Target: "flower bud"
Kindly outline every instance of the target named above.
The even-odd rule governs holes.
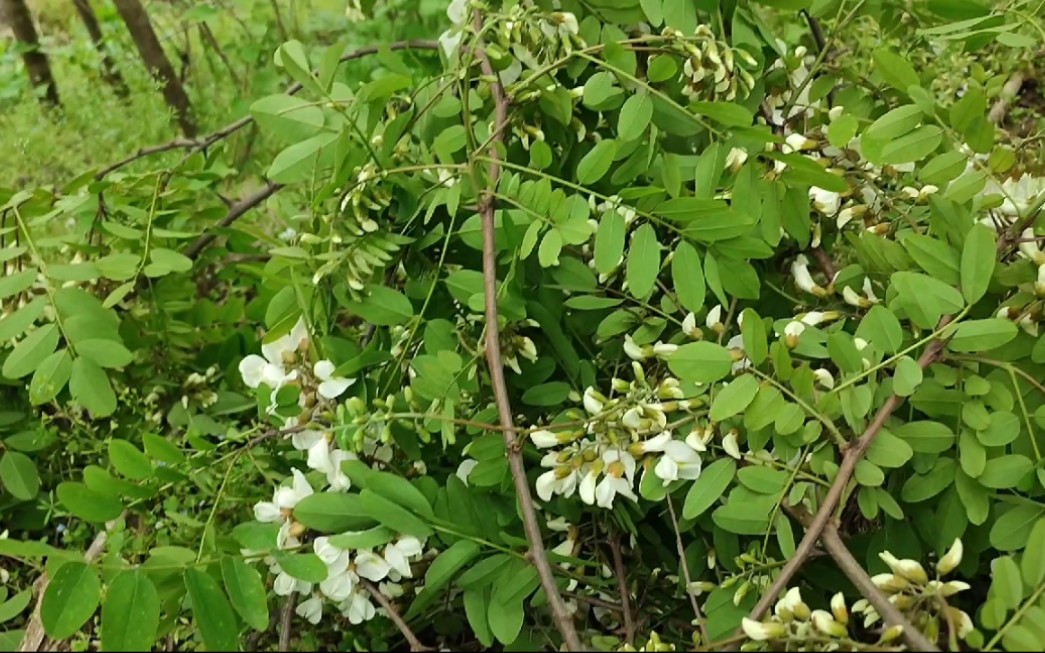
[[[831,611],[835,620],[842,624],[847,624],[849,617],[845,601],[843,594],[840,591],[833,596],[830,602]]]
[[[909,559],[905,559],[901,560],[896,558],[890,553],[886,551],[879,554],[879,557],[889,566],[893,573],[903,577],[907,580],[922,586],[928,582],[928,577],[924,569],[919,562]]]
[[[787,629],[784,624],[771,622],[760,622],[744,617],[742,621],[742,627],[743,631],[751,640],[758,641],[766,641],[780,638],[786,635]]]
[[[947,575],[957,567],[961,562],[963,554],[963,545],[960,538],[956,538],[952,545],[945,555],[936,563],[936,571],[942,575]]]
[[[830,612],[822,610],[816,610],[812,612],[811,619],[816,629],[822,633],[830,637],[846,637],[848,634],[846,627],[834,620]]]
[[[548,430],[542,429],[530,432],[530,438],[538,448],[547,448],[556,446],[560,444],[559,437],[555,434]]]

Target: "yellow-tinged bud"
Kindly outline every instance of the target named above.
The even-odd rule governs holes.
[[[928,577],[926,572],[919,562],[911,559],[898,559],[890,553],[886,551],[879,554],[879,557],[889,566],[893,573],[902,577],[911,582],[922,586],[928,582]]]
[[[786,635],[787,629],[784,624],[771,622],[760,622],[744,617],[742,621],[742,628],[744,633],[751,639],[755,641],[766,641],[780,638]]]
[[[880,636],[879,643],[885,643],[893,641],[899,638],[903,632],[903,627],[900,625],[894,625],[885,629]]]
[[[833,596],[830,603],[831,611],[835,620],[842,624],[847,624],[849,617],[848,612],[843,594],[840,591]]]
[[[961,562],[963,554],[963,545],[960,538],[956,538],[947,553],[936,563],[936,571],[942,575],[948,574],[956,568]]]
[[[846,637],[848,632],[845,626],[835,621],[829,612],[822,610],[816,610],[812,612],[811,619],[816,629],[822,633],[831,637]]]

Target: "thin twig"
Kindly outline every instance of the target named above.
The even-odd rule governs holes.
[[[278,646],[279,652],[288,652],[290,649],[290,642],[292,631],[292,624],[295,611],[297,595],[292,593],[285,598],[281,617]]]
[[[49,575],[45,571],[34,584],[33,589],[37,596],[34,610],[25,627],[25,633],[17,651],[22,652],[48,650],[55,650],[54,642],[47,637],[41,621],[41,608],[46,590],[50,581]],[[106,523],[105,529],[97,533],[94,539],[84,555],[84,561],[88,564],[93,563],[102,553],[108,538],[108,534],[115,525],[123,520],[126,515],[126,510],[119,517]]]
[[[988,120],[995,125],[999,125],[1004,121],[1009,109],[1010,103],[1019,93],[1025,80],[1024,73],[1020,72],[1015,72],[1003,86],[998,98],[992,106],[988,114]]]
[[[634,643],[635,631],[635,625],[631,607],[630,589],[624,564],[619,535],[614,535],[609,542],[613,560],[615,577],[618,583],[626,637],[626,641],[629,645]]]
[[[200,236],[185,252],[185,256],[194,260],[217,236],[214,229],[226,228],[254,207],[262,203],[282,188],[284,184],[279,184],[269,181],[263,187],[232,205],[226,215],[216,226]]]
[[[748,617],[754,620],[760,620],[804,563],[809,558],[842,497],[857,465],[896,409],[903,403],[904,398],[894,394],[881,407],[864,433],[844,455],[836,477],[799,545],[772,585],[763,595]],[[924,370],[939,357],[945,346],[945,340],[938,339],[930,342],[918,360],[919,367]],[[942,329],[953,320],[953,316],[944,316],[936,329]]]
[[[571,617],[567,610],[554,578],[545,550],[528,481],[526,476],[520,444],[517,439],[503,368],[499,335],[499,317],[497,303],[497,265],[495,243],[495,223],[494,194],[500,178],[501,170],[498,145],[503,142],[509,101],[486,53],[480,35],[477,45],[476,52],[483,74],[488,77],[495,104],[494,138],[489,145],[486,187],[480,202],[483,248],[483,267],[486,327],[485,355],[501,424],[503,428],[507,455],[530,549],[529,558],[537,570],[554,620],[568,650],[575,651],[583,650]],[[476,10],[472,16],[476,34],[482,34],[483,18],[481,10]]]
[[[683,573],[683,577],[686,584],[685,592],[689,598],[701,636],[701,642],[706,644],[711,641],[708,630],[697,600],[691,589],[692,578],[690,574],[676,514],[673,507],[673,503],[669,495],[666,498],[675,537],[676,545]]]
[[[140,149],[135,153],[103,169],[96,174],[96,179],[101,179],[114,171],[142,158],[160,153],[178,149],[187,149],[190,153],[205,150],[218,141],[227,137],[254,122],[253,115],[247,115],[224,126],[206,137],[191,139],[178,138],[166,143]],[[363,47],[343,55],[339,61],[343,63],[375,54],[385,47],[393,51],[412,49],[417,50],[437,50],[439,46],[437,41],[418,39],[391,43],[386,46],[371,46]],[[302,83],[295,83],[287,88],[285,94],[294,95],[303,89]]]
[[[824,247],[818,245],[810,250],[814,259],[827,278],[828,284],[833,284],[837,271],[833,261],[823,248]]]
[[[361,578],[360,583],[380,605],[385,611],[388,617],[391,619],[410,646],[410,650],[415,652],[436,650],[431,647],[425,645],[419,640],[387,597],[383,594],[368,580]]]
[[[898,625],[902,627],[902,638],[913,651],[941,651],[938,647],[930,641],[910,623],[908,619],[896,608],[873,582],[867,573],[849,551],[842,540],[834,523],[828,523],[823,531],[821,542],[841,569],[859,591],[873,606],[888,625]]]

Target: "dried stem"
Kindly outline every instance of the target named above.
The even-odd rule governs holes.
[[[530,547],[529,558],[537,570],[554,620],[568,650],[575,651],[583,650],[571,617],[567,610],[555,581],[544,547],[535,509],[524,467],[521,446],[517,439],[503,368],[499,335],[499,317],[497,305],[497,274],[496,267],[494,194],[500,178],[501,169],[498,145],[503,142],[509,101],[485,52],[480,36],[475,50],[484,76],[488,76],[495,104],[494,138],[489,145],[486,185],[480,204],[483,246],[483,264],[486,328],[485,354],[501,425],[504,429],[504,437],[509,464],[522,514],[526,536]],[[477,9],[472,17],[476,34],[481,34],[483,23],[482,13]]]
[[[749,616],[752,620],[760,620],[812,553],[824,530],[840,502],[857,465],[893,413],[905,400],[894,393],[878,411],[873,420],[864,433],[844,454],[838,473],[796,551],[769,589],[765,592]],[[945,340],[938,339],[930,342],[918,360],[919,367],[924,370],[939,357],[945,346]],[[936,329],[941,329],[952,321],[953,316],[944,316]]]
[[[361,578],[360,583],[382,607],[404,637],[410,646],[410,650],[415,652],[436,650],[431,647],[425,645],[419,640],[387,597],[378,590],[370,581]]]
[[[701,637],[701,642],[706,644],[710,642],[710,638],[705,621],[696,598],[690,590],[690,585],[692,581],[688,566],[679,528],[676,514],[673,507],[673,503],[669,495],[666,499],[675,537],[676,545],[683,573],[683,577],[686,584],[686,593],[690,600],[693,611],[697,622]]]
[[[633,644],[635,635],[635,624],[631,606],[630,590],[625,569],[619,535],[614,535],[609,542],[613,559],[614,571],[619,588],[626,639],[627,644]]]
[[[279,632],[278,651],[282,652],[286,652],[290,650],[290,642],[292,631],[292,622],[295,611],[297,595],[292,593],[286,597],[281,614],[281,623]]]

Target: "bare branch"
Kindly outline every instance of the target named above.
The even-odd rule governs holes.
[[[615,577],[618,583],[627,643],[633,644],[635,636],[635,624],[631,606],[630,590],[625,569],[619,535],[614,535],[609,542],[613,560]]]
[[[185,251],[185,255],[191,259],[195,259],[207,246],[218,237],[213,229],[221,229],[229,226],[250,210],[263,202],[284,186],[273,182],[267,182],[263,187],[232,205],[224,218],[212,229],[203,234]]]
[[[290,642],[292,631],[292,624],[295,611],[297,595],[292,593],[285,598],[283,608],[281,615],[281,623],[279,632],[278,651],[282,652],[286,652],[290,650]]]
[[[434,648],[424,645],[417,637],[387,597],[372,583],[366,579],[360,578],[360,583],[382,607],[404,637],[410,646],[410,650],[415,652],[436,650]]]
[[[669,495],[666,499],[675,537],[677,552],[680,558],[680,562],[683,573],[683,578],[686,584],[686,593],[689,598],[698,626],[703,644],[707,644],[711,641],[707,626],[695,596],[690,590],[690,584],[693,582],[690,574],[676,514],[673,507],[673,503]]]
[[[480,35],[475,52],[484,75],[489,77],[495,105],[494,137],[489,146],[486,188],[480,203],[483,246],[483,265],[486,329],[485,354],[505,442],[508,459],[530,549],[529,558],[537,570],[554,620],[568,650],[575,651],[583,650],[571,617],[567,610],[554,578],[545,550],[529,485],[525,472],[520,443],[517,438],[503,368],[499,335],[499,317],[497,305],[497,272],[496,268],[494,192],[500,178],[501,170],[498,145],[503,142],[509,101],[487,56]],[[483,20],[482,13],[477,9],[472,16],[476,34],[482,34]]]

